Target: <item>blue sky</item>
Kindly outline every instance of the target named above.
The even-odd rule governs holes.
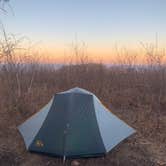
[[[134,43],[136,44],[140,41],[148,42],[155,40],[155,34],[157,33],[160,40],[165,44],[166,34],[166,0],[11,0],[10,3],[14,11],[14,16],[6,4],[6,9],[8,9],[8,14],[5,15],[1,14],[1,19],[9,33],[19,34],[27,36],[33,41],[40,41],[51,45],[53,43],[65,44],[73,41],[76,35],[79,40],[83,40],[92,47],[95,45],[108,47],[112,43],[121,43],[130,45]]]

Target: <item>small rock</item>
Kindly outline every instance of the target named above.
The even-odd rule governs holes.
[[[80,163],[78,161],[74,160],[71,162],[71,166],[80,166]]]

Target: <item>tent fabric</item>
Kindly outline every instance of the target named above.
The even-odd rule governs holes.
[[[37,113],[22,124],[18,128],[23,137],[26,147],[30,151],[46,153],[56,156],[75,157],[88,157],[99,156],[103,155],[108,152],[120,142],[135,132],[135,130],[129,126],[104,107],[98,98],[92,93],[86,90],[79,88],[74,88],[67,91],[58,93],[54,95],[50,102]]]
[[[28,148],[32,142],[34,138],[38,132],[44,121],[49,111],[53,101],[53,99],[51,99],[49,103],[43,107],[40,111],[24,122],[23,125],[21,125],[18,127],[20,132],[22,135],[24,139],[27,150]]]
[[[128,125],[118,118],[112,113],[104,107],[100,101],[94,96],[94,105],[98,123],[101,135],[102,138],[107,152],[109,151],[120,142],[124,139],[129,136],[134,132],[133,128],[129,127]]]

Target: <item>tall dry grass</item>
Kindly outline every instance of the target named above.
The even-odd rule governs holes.
[[[1,116],[0,127],[1,142],[5,149],[13,151],[17,154],[21,155],[22,151],[17,140],[21,138],[16,133],[16,126],[22,122],[28,117],[38,111],[42,106],[48,102],[52,95],[53,95],[57,92],[66,90],[75,87],[80,87],[91,91],[97,95],[106,106],[110,109],[118,116],[136,129],[139,135],[145,139],[154,142],[154,144],[165,147],[166,143],[166,126],[165,122],[166,118],[166,67],[164,63],[162,63],[166,53],[161,54],[157,49],[143,45],[148,63],[144,66],[140,66],[136,65],[136,55],[131,55],[126,53],[125,66],[121,61],[121,65],[116,65],[106,66],[102,63],[96,64],[90,62],[85,52],[76,45],[73,46],[73,56],[75,56],[78,61],[74,62],[70,58],[70,63],[57,69],[39,64],[36,60],[35,57],[29,56],[29,51],[26,50],[19,52],[21,39],[20,41],[13,36],[8,36],[4,30],[4,37],[0,44],[0,112]],[[117,166],[119,161],[123,163],[120,159],[116,159],[115,164]],[[144,152],[136,151],[135,153],[139,155]],[[139,166],[139,159],[134,160]],[[150,165],[151,161],[146,158],[147,161]],[[19,160],[24,162],[24,157]],[[13,144],[14,140],[18,143]],[[133,144],[135,147],[135,139]],[[146,156],[142,154],[142,158]],[[12,138],[13,135],[16,138]]]

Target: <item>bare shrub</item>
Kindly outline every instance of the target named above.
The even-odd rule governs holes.
[[[148,69],[146,71],[147,75],[146,79],[149,91],[149,98],[151,98],[151,109],[153,109],[155,110],[153,114],[154,116],[155,114],[154,125],[154,131],[157,130],[159,130],[160,126],[160,118],[163,111],[162,105],[166,105],[164,104],[166,100],[165,98],[166,92],[166,75],[165,56],[165,49],[159,48],[157,37],[155,43],[150,44],[146,44],[142,43],[141,44],[145,51],[146,59],[148,65]]]
[[[37,62],[31,55],[29,50],[24,48],[23,49],[22,43],[25,38],[17,38],[13,35],[12,34],[10,35],[6,34],[5,30],[3,28],[3,37],[0,42],[0,65],[1,75],[0,80],[4,87],[5,87],[3,91],[6,95],[6,100],[10,103],[9,107],[11,104],[12,110],[17,110],[20,102],[19,101],[24,99],[26,93],[30,93],[33,83],[35,75],[36,70],[35,70]],[[27,71],[28,73],[28,78],[27,75]]]

